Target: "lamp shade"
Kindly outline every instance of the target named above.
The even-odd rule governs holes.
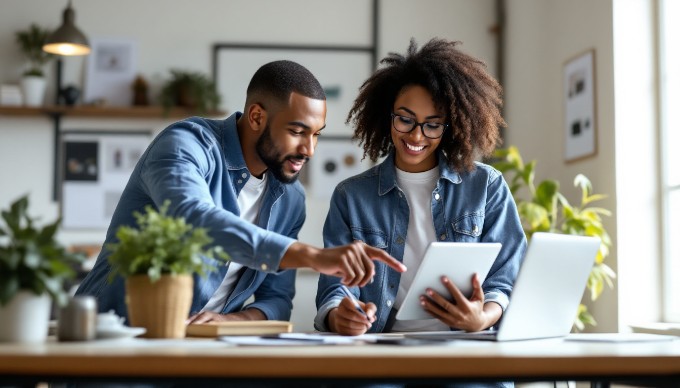
[[[71,56],[84,55],[89,54],[91,50],[87,39],[83,33],[76,27],[74,22],[75,18],[75,13],[71,6],[71,1],[63,12],[63,18],[62,25],[49,36],[43,46],[43,50],[49,53],[60,55]]]

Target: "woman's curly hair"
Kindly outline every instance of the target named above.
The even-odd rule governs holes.
[[[489,155],[500,142],[499,128],[506,125],[501,115],[502,99],[502,89],[498,82],[488,73],[483,62],[457,49],[459,42],[436,38],[430,40],[419,51],[413,38],[405,55],[391,53],[380,61],[381,67],[363,83],[346,120],[356,128],[353,137],[363,146],[364,154],[374,161],[390,153],[394,146],[391,139],[391,115],[394,102],[405,86],[420,85],[431,93],[437,108],[446,114],[449,126],[443,135],[440,146],[447,159],[449,166],[460,172],[473,170],[475,158]]]

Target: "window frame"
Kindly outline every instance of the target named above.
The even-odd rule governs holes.
[[[663,294],[661,303],[662,321],[667,322],[680,322],[680,310],[673,296],[680,294],[680,279],[672,268],[680,268],[680,263],[672,256],[673,252],[680,252],[680,242],[672,238],[670,230],[673,222],[670,212],[671,206],[671,195],[680,192],[680,183],[671,183],[670,168],[670,156],[669,133],[671,129],[669,121],[670,111],[673,102],[669,101],[672,95],[680,96],[680,90],[673,93],[668,89],[676,87],[680,88],[680,85],[672,85],[668,80],[667,74],[671,71],[672,66],[669,66],[667,50],[674,46],[670,27],[680,31],[680,27],[673,27],[672,23],[666,23],[669,13],[667,9],[669,0],[659,0],[657,8],[657,41],[658,78],[659,86],[658,91],[659,149],[659,178],[661,238],[662,272],[661,277]]]

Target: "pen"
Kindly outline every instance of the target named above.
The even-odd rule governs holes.
[[[367,317],[366,313],[360,306],[357,299],[356,298],[347,287],[343,284],[340,284],[340,289],[344,294],[348,296],[354,305],[356,310],[362,314]]]

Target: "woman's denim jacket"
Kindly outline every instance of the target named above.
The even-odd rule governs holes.
[[[458,173],[447,166],[441,152],[439,156],[440,177],[430,199],[423,199],[430,201],[435,231],[439,241],[468,242],[502,242],[502,248],[482,286],[485,294],[485,302],[494,301],[505,310],[527,243],[512,195],[501,173],[487,164],[477,163],[474,171],[467,173]],[[325,247],[342,246],[358,239],[369,245],[383,249],[399,261],[403,261],[404,248],[409,220],[409,207],[404,194],[397,184],[393,153],[380,164],[358,175],[341,182],[334,191],[323,231]],[[354,287],[350,289],[362,302],[374,302],[377,307],[376,319],[369,332],[383,332],[399,288],[400,274],[381,263],[376,263],[376,274],[372,283],[362,288]],[[314,323],[318,330],[327,331],[326,318],[329,311],[338,306],[343,296],[339,288],[339,279],[332,276],[321,275],[318,284],[316,303],[318,312]]]
[[[237,112],[224,120],[211,120],[195,117],[172,124],[158,135],[143,154],[133,172],[117,206],[107,233],[105,244],[117,241],[115,234],[119,225],[137,225],[132,212],[142,212],[147,205],[157,207],[167,199],[171,200],[168,215],[184,217],[191,225],[207,228],[214,245],[222,246],[233,261],[246,266],[224,308],[223,313],[240,311],[247,300],[254,295],[255,302],[247,306],[261,310],[268,319],[288,320],[291,313],[295,279],[295,270],[278,271],[279,263],[284,253],[295,240],[305,219],[305,195],[300,183],[282,184],[270,174],[256,226],[240,218],[237,200],[239,193],[250,176],[241,149],[236,123],[241,114]],[[109,284],[108,279],[111,268],[107,261],[110,251],[104,247],[94,266],[78,289],[77,294],[93,295],[97,298],[100,311],[114,310],[120,316],[127,317],[124,281],[119,275]],[[207,258],[202,259],[218,269],[203,278],[194,273],[194,286],[192,312],[199,312],[223,280],[227,267]]]

